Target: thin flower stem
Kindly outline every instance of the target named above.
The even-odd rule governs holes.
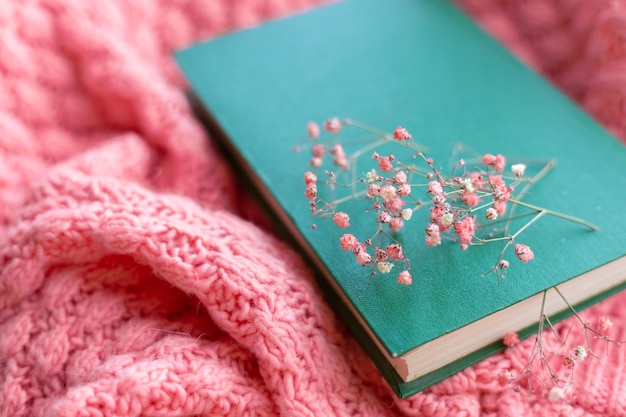
[[[363,191],[354,192],[349,195],[343,197],[335,200],[333,203],[336,206],[345,202],[361,196],[366,194],[366,190],[361,190]]]
[[[529,221],[514,234],[511,236],[511,240],[513,240],[526,229],[548,212],[544,211],[546,210],[542,210],[538,213]]]
[[[350,125],[371,133],[381,138],[391,138],[392,136],[388,133],[357,121],[350,119],[345,119],[344,121],[346,125]]]
[[[594,231],[598,231],[599,229],[598,227],[583,219],[573,216],[543,208],[511,198],[509,201],[524,207],[538,211],[541,213],[558,217],[583,225],[589,228]]]

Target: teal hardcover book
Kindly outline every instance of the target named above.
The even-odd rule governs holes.
[[[568,301],[581,309],[624,288],[626,275],[626,147],[606,132],[585,113],[539,75],[526,67],[453,5],[441,0],[346,0],[191,46],[175,56],[210,127],[223,141],[284,226],[320,271],[329,299],[397,394],[403,398],[447,377],[503,348],[501,341],[506,332],[518,330],[523,337],[533,333],[547,289],[545,312],[556,320],[569,315],[566,303],[550,289],[557,285]],[[304,190],[303,174],[308,168],[310,153],[294,153],[292,148],[306,140],[305,127],[310,120],[322,121],[332,116],[351,118],[388,131],[404,125],[435,160],[447,164],[459,143],[482,154],[489,152],[533,160],[556,159],[557,165],[523,197],[525,202],[583,218],[599,227],[599,232],[547,215],[523,231],[523,241],[532,246],[536,259],[525,264],[511,262],[506,279],[484,274],[497,258],[502,246],[483,245],[462,252],[454,241],[432,248],[424,244],[424,224],[402,232],[414,282],[409,286],[398,285],[395,280],[362,267],[337,243],[344,232],[330,221],[313,218]],[[413,212],[415,222],[428,217],[428,209]],[[366,226],[361,220],[352,218],[351,230]]]

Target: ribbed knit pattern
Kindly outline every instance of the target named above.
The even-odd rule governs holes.
[[[542,397],[498,385],[496,376],[500,368],[520,372],[532,345],[528,341],[494,356],[407,400],[396,399],[370,362],[324,301],[300,255],[272,234],[251,198],[243,193],[236,177],[193,116],[185,99],[185,85],[170,55],[177,47],[318,5],[314,0],[119,0],[97,1],[43,0],[1,0],[0,13],[0,417],[61,416],[529,416],[557,415],[564,409]],[[626,3],[621,1],[557,0],[462,0],[462,6],[521,57],[552,80],[622,140],[626,140]],[[626,416],[626,349],[613,347],[576,370],[576,395],[568,412],[575,416]],[[615,338],[626,339],[626,295],[618,295],[583,313],[592,322],[609,313],[615,323]],[[573,325],[569,338],[584,343],[583,331]],[[558,328],[567,330],[575,321],[569,320]]]

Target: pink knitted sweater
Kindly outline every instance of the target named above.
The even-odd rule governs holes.
[[[497,383],[499,369],[521,370],[531,343],[503,352],[407,400],[396,399],[361,350],[323,300],[299,254],[274,237],[248,196],[241,194],[236,178],[189,110],[184,97],[185,86],[170,55],[176,48],[272,17],[315,6],[315,0],[107,0],[1,0],[0,11],[0,417],[49,416],[480,416],[558,415],[561,410],[575,416],[626,416],[626,350],[617,347],[576,371],[576,395],[569,408]],[[524,59],[553,80],[621,139],[626,139],[626,3],[618,0],[463,0],[464,7]],[[584,313],[592,322],[604,313],[612,315],[615,339],[626,339],[626,294],[614,297]]]

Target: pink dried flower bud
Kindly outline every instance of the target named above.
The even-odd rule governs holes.
[[[343,229],[347,228],[350,224],[349,220],[350,220],[349,216],[347,213],[343,212],[338,212],[333,215],[333,221],[335,224]]]
[[[505,157],[504,156],[499,154],[499,155],[496,156],[496,160],[495,165],[494,167],[496,172],[501,172],[504,170],[506,163]]]
[[[312,183],[308,183],[306,188],[305,195],[308,199],[315,199],[317,196],[317,187],[315,183],[311,182]]]
[[[380,195],[382,199],[386,202],[389,201],[397,196],[397,191],[396,189],[393,185],[389,184],[384,186],[380,189]]]
[[[491,154],[485,154],[482,159],[482,161],[485,165],[490,166],[494,168],[496,172],[500,172],[504,170],[505,165],[506,161],[504,156],[499,154],[495,156]]]
[[[519,163],[521,164],[513,164],[511,167],[511,169],[512,173],[518,177],[522,177],[524,174],[526,167],[526,166],[527,165]]]
[[[344,234],[340,239],[340,247],[346,251],[350,251],[354,250],[357,246],[358,245],[358,241],[354,235],[350,234]]]
[[[374,160],[379,160],[380,156],[377,152],[373,152],[372,155],[371,159]]]
[[[315,139],[319,137],[320,133],[320,129],[318,124],[314,122],[309,122],[307,125],[307,133],[310,138]]]
[[[482,158],[482,162],[487,166],[491,166],[495,165],[496,157],[493,155],[489,153],[486,153]]]
[[[389,257],[394,260],[400,260],[404,259],[404,255],[402,247],[400,244],[394,244],[386,246],[386,252],[388,256]]]
[[[475,193],[466,191],[462,193],[462,203],[467,206],[472,207],[473,207],[477,206],[480,201],[480,199]]]
[[[521,262],[525,263],[530,261],[534,258],[534,254],[531,249],[527,246],[522,244],[515,244],[514,248],[514,252]]]
[[[498,201],[494,201],[492,205],[492,206],[496,212],[499,216],[503,216],[506,212],[507,208],[507,202],[505,201],[500,200]]]
[[[323,162],[322,158],[314,157],[310,160],[310,165],[315,168],[319,168],[322,164]]]
[[[403,184],[400,184],[397,190],[398,195],[401,196],[406,196],[410,194],[411,192],[411,187],[410,185],[406,183],[401,183]]]
[[[475,188],[479,190],[483,188],[485,184],[485,180],[482,174],[481,174],[477,172],[474,172],[470,174],[470,178]]]
[[[575,365],[575,359],[572,355],[568,354],[563,356],[562,361],[563,364],[566,369],[573,369]]]
[[[330,150],[330,153],[334,155],[345,155],[342,145],[338,144],[336,144],[332,146]]]
[[[366,250],[362,249],[363,250],[359,250],[356,254],[356,262],[363,266],[367,264],[371,263],[372,259],[371,255],[368,254]]]
[[[437,195],[441,195],[443,192],[443,188],[440,182],[438,181],[433,180],[429,182],[428,187],[428,193],[430,194]]]
[[[366,196],[369,198],[376,197],[380,195],[380,191],[381,187],[379,185],[375,184],[370,184],[368,187]]]
[[[501,387],[504,387],[508,385],[513,382],[515,378],[511,372],[507,370],[502,370],[498,373],[497,377],[498,383]]]
[[[390,213],[396,213],[401,210],[405,203],[400,197],[396,197],[384,202],[384,205]]]
[[[459,237],[459,242],[462,244],[470,244],[472,240],[474,234],[475,228],[475,216],[468,216],[462,220],[455,223],[454,226],[454,231]]]
[[[411,139],[411,136],[409,132],[404,128],[400,126],[397,126],[395,130],[393,135],[396,140],[401,141],[406,141]]]
[[[404,224],[404,223],[401,218],[397,217],[394,217],[389,223],[389,227],[391,231],[396,232],[403,228]]]
[[[390,223],[392,219],[392,217],[390,213],[386,211],[382,211],[378,216],[378,219],[381,223],[386,224]]]
[[[501,260],[498,266],[500,270],[504,270],[508,268],[509,266],[509,262],[506,260]]]
[[[376,248],[375,251],[375,257],[377,262],[384,262],[388,260],[388,257],[387,252],[379,248]]]
[[[599,318],[597,331],[600,335],[605,337],[609,335],[613,326],[613,323],[607,315],[605,315]]]
[[[349,165],[347,157],[343,154],[339,154],[334,156],[333,160],[333,164],[343,169],[347,170],[349,169]]]
[[[443,194],[437,194],[439,195],[434,195],[432,199],[433,204],[437,206],[442,206],[446,205],[446,196]]]
[[[519,338],[517,333],[513,332],[507,332],[503,339],[503,344],[508,347],[513,346],[518,343],[520,342]]]
[[[324,122],[323,126],[326,131],[333,133],[337,133],[341,128],[341,123],[339,119],[337,118],[332,118]]]
[[[425,244],[428,246],[438,246],[441,242],[440,229],[438,225],[434,223],[430,223],[426,228],[425,239]]]
[[[323,157],[323,156],[325,152],[325,147],[324,145],[316,144],[311,147],[312,156],[320,158]]]
[[[407,270],[400,272],[397,278],[397,282],[402,285],[407,285],[407,286],[412,284],[412,277],[411,275]]]
[[[380,157],[378,164],[378,166],[381,171],[386,172],[390,171],[393,168],[390,157]]]
[[[405,172],[401,170],[394,174],[393,181],[395,184],[399,184],[400,185],[405,184],[407,180],[407,176]]]
[[[307,171],[304,175],[304,182],[307,184],[311,183],[315,183],[317,180],[317,176],[312,172],[311,171]]]

